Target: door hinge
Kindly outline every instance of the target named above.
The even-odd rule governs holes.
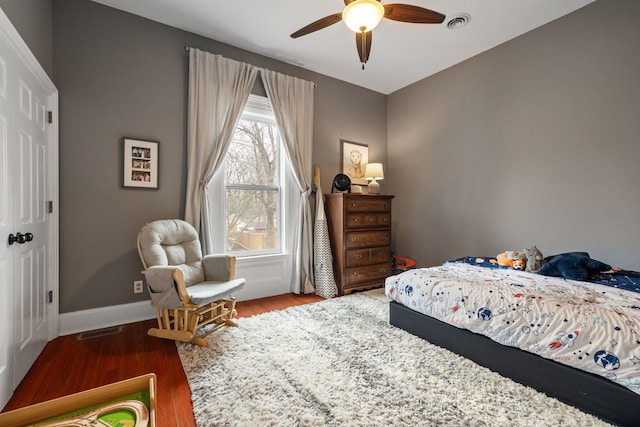
[[[53,201],[48,201],[47,204],[48,213],[53,213]]]
[[[53,115],[52,111],[48,111],[47,114],[47,119],[49,124],[51,124],[53,121]]]
[[[53,291],[51,290],[49,291],[48,292],[48,301],[50,304],[53,303]]]

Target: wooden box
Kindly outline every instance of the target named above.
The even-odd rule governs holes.
[[[90,416],[98,412],[107,404],[115,404],[109,406],[118,406],[117,402],[122,401],[125,397],[138,394],[146,396],[148,393],[149,401],[147,409],[148,417],[148,423],[132,424],[138,426],[142,425],[151,427],[155,427],[156,383],[156,375],[151,373],[140,376],[73,394],[0,414],[0,427],[22,427],[45,421],[64,420]],[[128,398],[135,403],[135,398]]]

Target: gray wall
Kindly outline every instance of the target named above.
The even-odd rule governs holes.
[[[636,19],[640,14],[640,3],[634,0],[600,1],[458,65],[388,96],[388,174],[391,193],[398,195],[394,201],[394,244],[399,254],[416,258],[422,267],[465,255],[494,255],[505,250],[517,250],[536,244],[545,255],[574,250],[588,250],[593,258],[628,268],[640,269],[640,190],[640,54],[640,29]]]
[[[52,0],[0,0],[0,6],[19,33],[50,78],[53,78],[53,32],[52,9]]]
[[[640,5],[631,0],[597,3],[387,97],[314,73],[83,0],[46,0],[0,0],[1,6],[60,90],[60,176],[61,206],[60,312],[66,312],[138,301],[147,297],[132,294],[132,281],[141,276],[135,245],[137,229],[148,220],[184,215],[187,61],[183,48],[188,45],[316,82],[314,162],[321,167],[325,192],[330,188],[331,178],[340,171],[340,138],[369,144],[370,157],[386,164],[382,192],[394,194],[394,246],[399,254],[414,257],[424,266],[462,255],[487,255],[537,244],[545,254],[577,249],[586,250],[601,260],[640,270],[637,246],[640,230],[636,218],[640,217],[640,168],[636,167],[640,154],[640,87],[638,83],[640,34],[632,19],[640,13]],[[123,136],[160,141],[160,190],[154,191],[121,188]]]
[[[140,277],[141,267],[136,250],[136,234],[145,222],[162,218],[183,217],[186,174],[186,137],[188,57],[183,48],[187,45],[315,82],[314,161],[321,167],[323,188],[328,189],[332,178],[340,169],[340,138],[369,143],[371,156],[386,163],[386,96],[270,59],[85,0],[55,0],[53,4],[54,50],[54,81],[60,92],[60,187],[61,191],[60,240],[60,313],[139,301],[149,298],[144,294],[134,295],[132,282]],[[159,190],[122,189],[122,141],[123,137],[159,141]]]

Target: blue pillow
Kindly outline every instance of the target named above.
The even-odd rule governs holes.
[[[610,270],[611,266],[594,259],[590,258],[589,254],[585,252],[572,252],[549,257],[549,261],[542,266],[538,273],[547,276],[562,277],[566,279],[585,281],[589,279],[591,276],[601,272]]]

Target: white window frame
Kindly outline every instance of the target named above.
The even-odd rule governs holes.
[[[223,209],[215,208],[216,203],[210,202],[211,221],[213,232],[212,240],[214,253],[228,253],[239,258],[247,258],[280,255],[287,253],[286,246],[286,205],[288,182],[285,171],[286,157],[284,144],[281,137],[279,137],[278,166],[278,175],[279,185],[274,187],[239,185],[234,184],[226,185],[224,177],[224,164],[215,174],[209,186],[210,195],[209,199],[217,201],[217,207],[222,205]],[[277,215],[278,221],[278,248],[265,250],[241,251],[227,251],[226,218],[227,213],[226,200],[226,190],[232,188],[247,190],[259,190],[269,188],[278,190],[278,211]],[[277,126],[274,114],[269,99],[265,97],[251,94],[244,108],[241,119],[257,120]]]
[[[232,253],[237,257],[236,276],[245,278],[248,284],[234,296],[240,301],[277,295],[291,292],[292,286],[298,279],[294,275],[294,258],[292,254],[295,253],[297,231],[300,227],[298,215],[299,205],[303,199],[303,194],[300,188],[287,155],[285,144],[281,140],[280,153],[280,182],[281,192],[279,217],[281,226],[280,252],[267,254],[245,254],[238,252]],[[211,222],[211,231],[212,253],[226,253],[226,205],[226,195],[223,170],[218,170],[207,188],[209,202],[207,208]],[[272,115],[270,101],[262,96],[250,95],[246,108],[266,104],[270,115]]]

